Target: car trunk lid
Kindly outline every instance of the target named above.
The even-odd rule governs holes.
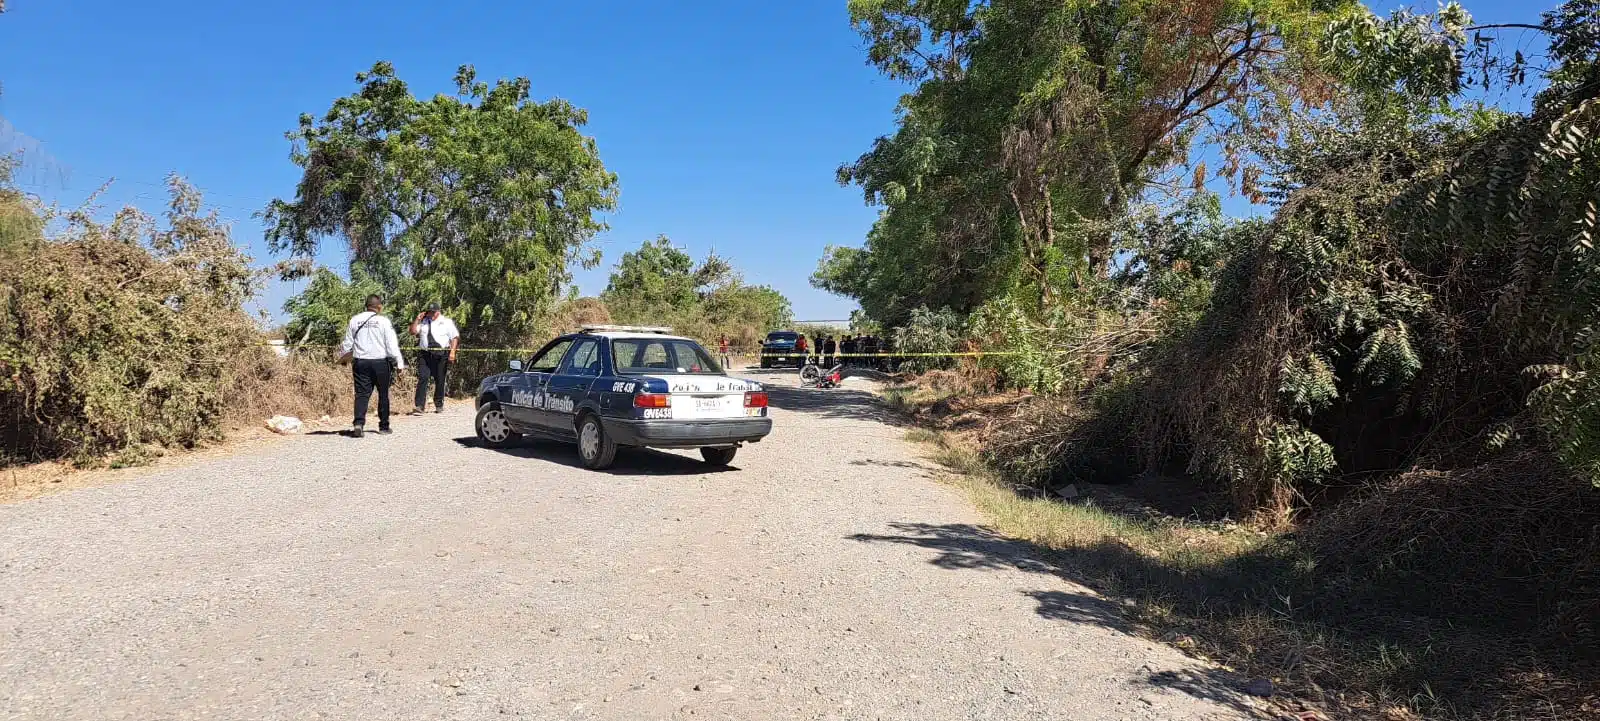
[[[674,419],[708,419],[745,417],[745,392],[761,390],[759,384],[721,376],[691,375],[666,375],[658,377],[667,382],[671,399]]]

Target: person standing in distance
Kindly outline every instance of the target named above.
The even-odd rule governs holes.
[[[446,390],[446,376],[449,365],[455,363],[460,334],[453,321],[442,315],[439,302],[430,303],[427,310],[419,314],[410,326],[410,332],[419,338],[419,367],[417,373],[417,387],[412,415],[422,414],[425,410],[428,383],[431,377],[434,383],[434,399],[435,413],[442,413]]]
[[[720,334],[718,341],[718,350],[722,367],[725,371],[728,370],[731,364],[730,347],[728,339],[725,334]]]
[[[391,320],[382,314],[382,299],[376,294],[367,296],[364,312],[356,314],[349,322],[346,335],[340,347],[339,354],[340,362],[351,362],[355,394],[353,423],[350,435],[355,438],[362,438],[369,401],[375,387],[378,392],[379,434],[390,434],[390,400],[389,393],[394,374],[405,369],[405,365]]]

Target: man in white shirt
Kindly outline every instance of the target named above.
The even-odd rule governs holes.
[[[446,389],[446,375],[449,365],[455,363],[460,334],[453,321],[442,315],[439,302],[430,303],[427,310],[419,314],[410,326],[410,332],[419,338],[419,355],[417,385],[412,416],[424,413],[429,380],[433,380],[435,413],[442,413]]]
[[[378,395],[379,434],[390,434],[390,401],[389,392],[394,373],[404,370],[405,365],[391,320],[381,314],[382,302],[378,295],[369,295],[366,300],[366,311],[351,318],[339,352],[340,360],[353,359],[352,366],[355,393],[354,418],[350,436],[362,438],[369,400],[375,386]]]

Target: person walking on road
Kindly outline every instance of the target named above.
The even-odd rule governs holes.
[[[415,318],[409,329],[419,340],[419,355],[417,375],[417,384],[412,415],[421,415],[425,410],[428,385],[431,378],[434,385],[434,413],[442,413],[446,390],[446,378],[449,366],[455,363],[460,333],[452,320],[442,315],[440,304],[435,302]]]
[[[369,295],[366,300],[365,311],[352,317],[339,351],[340,362],[351,362],[355,394],[353,423],[350,435],[356,438],[362,438],[369,401],[374,389],[378,391],[379,434],[390,434],[390,387],[395,374],[406,368],[391,320],[382,314],[382,301],[378,295]]]

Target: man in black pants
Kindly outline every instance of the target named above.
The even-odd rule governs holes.
[[[355,395],[354,418],[350,435],[355,438],[362,438],[364,431],[364,423],[372,391],[376,388],[378,392],[379,434],[391,433],[389,392],[394,372],[405,370],[405,364],[400,352],[398,340],[390,320],[381,314],[382,304],[379,295],[370,295],[366,300],[366,310],[351,318],[339,353],[340,361],[351,361]]]
[[[439,303],[435,302],[415,318],[410,327],[410,332],[419,339],[419,356],[417,386],[414,405],[411,415],[421,415],[425,409],[429,379],[433,380],[435,413],[442,413],[446,390],[446,376],[448,365],[455,363],[459,336],[459,332],[452,320],[442,315]]]

